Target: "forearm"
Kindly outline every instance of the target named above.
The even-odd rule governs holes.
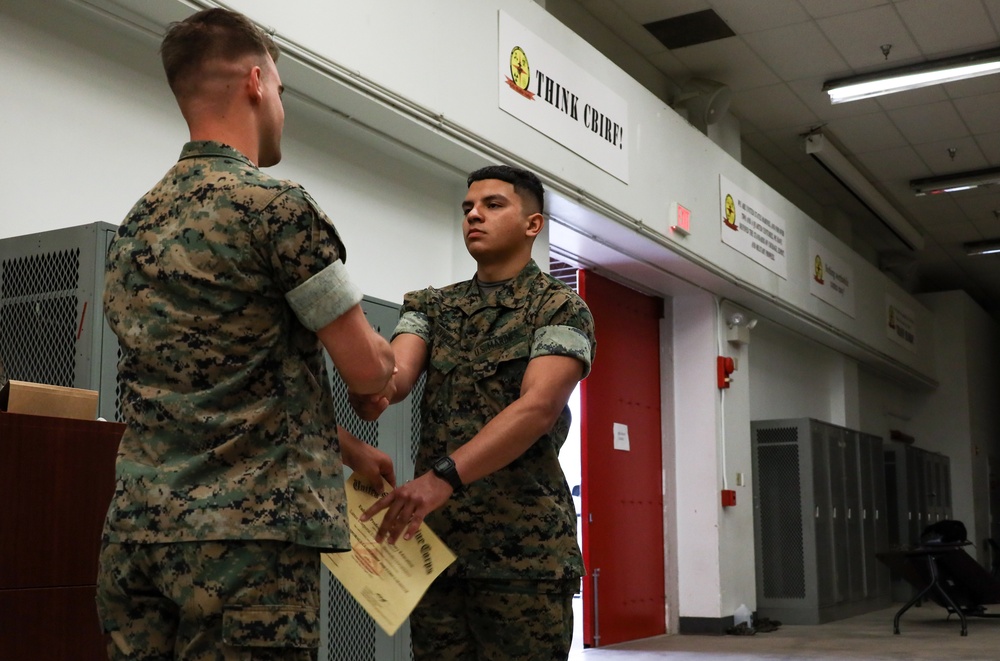
[[[533,402],[522,398],[517,400],[490,421],[471,439],[451,454],[464,485],[474,482],[507,466],[527,451],[538,439],[551,430],[558,412],[553,415],[552,407],[549,403]]]
[[[391,343],[397,371],[393,376],[393,384],[395,389],[390,399],[390,404],[398,403],[408,396],[425,368],[427,357],[427,346],[424,340],[414,334],[400,334]]]

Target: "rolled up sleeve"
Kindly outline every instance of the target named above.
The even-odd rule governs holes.
[[[336,261],[311,277],[299,286],[285,294],[285,298],[301,323],[310,330],[317,331],[333,321],[362,300],[363,293],[351,280],[343,262]]]

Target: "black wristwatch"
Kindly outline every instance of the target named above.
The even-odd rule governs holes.
[[[451,485],[454,493],[458,493],[463,487],[463,484],[457,471],[455,462],[448,456],[443,456],[433,461],[431,468],[434,474]]]

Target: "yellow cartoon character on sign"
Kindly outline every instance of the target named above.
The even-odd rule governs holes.
[[[723,219],[725,224],[731,229],[736,230],[738,229],[737,225],[735,203],[731,194],[726,194],[725,201],[725,215]]]

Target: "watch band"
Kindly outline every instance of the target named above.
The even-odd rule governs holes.
[[[447,482],[453,489],[453,493],[458,493],[464,486],[458,473],[456,467],[454,460],[448,456],[443,456],[434,461],[431,468],[435,475]]]

